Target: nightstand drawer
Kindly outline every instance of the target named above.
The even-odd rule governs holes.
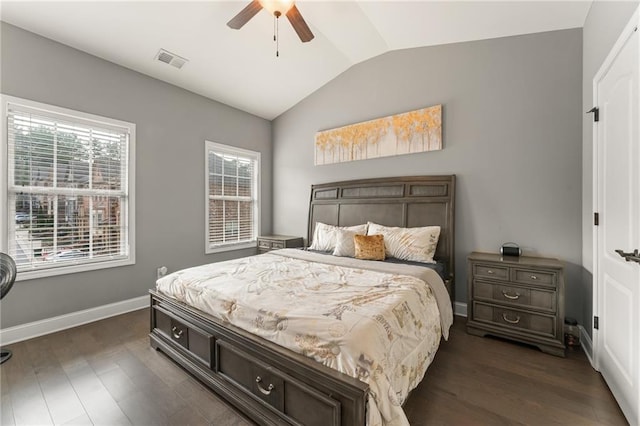
[[[274,249],[280,249],[285,248],[285,242],[283,241],[273,241],[271,244],[271,248]]]
[[[526,284],[539,286],[543,286],[556,287],[556,274],[552,272],[546,272],[527,269],[516,268],[512,268],[512,279],[514,282]]]
[[[478,280],[474,280],[473,291],[473,298],[503,304],[525,307],[537,310],[544,310],[551,313],[556,313],[556,292],[532,288],[504,285],[501,283],[490,282]]]
[[[500,306],[489,305],[478,302],[473,302],[473,320],[488,323],[510,329],[526,331],[525,332],[556,339],[556,317],[552,315],[546,315],[523,311]]]
[[[477,277],[482,277],[492,279],[501,280],[505,281],[509,279],[509,270],[507,267],[493,266],[478,264],[474,268],[474,275]]]
[[[271,241],[265,240],[258,240],[258,248],[263,249],[270,249],[271,247]]]

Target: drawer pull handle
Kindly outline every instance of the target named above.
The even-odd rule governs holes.
[[[182,337],[184,330],[182,329],[177,329],[179,328],[175,326],[173,327],[172,328],[172,333],[174,338],[179,339]]]
[[[256,382],[258,390],[263,394],[268,396],[275,387],[273,384],[269,384],[267,388],[266,389],[261,386],[262,378],[259,376],[256,377]]]
[[[492,274],[494,274],[494,271],[492,270],[487,270],[487,273],[491,275]]]
[[[536,280],[539,278],[535,275],[531,275],[530,277],[532,280]]]
[[[519,300],[520,294],[516,292],[515,295],[512,295],[505,291],[502,291],[503,296],[508,299],[513,300],[517,300],[518,298]]]
[[[508,323],[513,324],[518,324],[520,321],[520,316],[516,315],[516,319],[514,320],[508,318],[506,313],[503,313],[502,316],[503,320]]]

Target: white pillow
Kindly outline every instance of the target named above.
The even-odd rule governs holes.
[[[333,252],[333,256],[351,257],[355,257],[355,245],[354,236],[359,234],[355,231],[344,229],[338,229],[336,232],[336,240],[335,249]]]
[[[385,250],[387,257],[394,257],[403,260],[427,263],[436,263],[433,259],[436,249],[441,229],[440,226],[435,226],[412,228],[390,227],[368,222],[368,235],[381,234],[384,236]]]
[[[340,227],[317,222],[315,228],[313,240],[309,250],[326,251],[334,251],[336,244],[336,234],[339,229],[354,231],[359,234],[366,235],[367,229],[367,224],[358,225],[349,227]]]

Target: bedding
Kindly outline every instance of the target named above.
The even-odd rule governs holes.
[[[401,406],[411,390],[420,382],[438,347],[441,336],[446,339],[453,319],[449,296],[440,277],[433,269],[422,267],[323,255],[302,250],[284,249],[261,255],[191,268],[168,275],[156,281],[158,291],[254,334],[264,338],[369,384],[367,422],[369,426],[409,425]]]
[[[400,259],[392,257],[385,257],[384,263],[389,263],[411,265],[434,269],[442,279],[444,281],[447,277],[447,267],[445,263],[439,261],[434,259],[434,263],[429,263],[410,261]],[[309,247],[303,250],[327,256],[332,256],[334,252],[311,250]]]
[[[344,229],[339,229],[336,233],[336,243],[335,248],[332,254],[334,256],[338,256],[355,257],[355,247],[354,236],[359,235],[356,231],[352,231]]]
[[[367,224],[364,224],[346,227],[341,227],[327,224],[317,221],[310,249],[321,251],[333,251],[336,246],[337,233],[341,230],[353,231],[357,234],[366,235],[367,231]]]
[[[387,257],[392,257],[404,260],[428,263],[434,263],[434,258],[441,229],[440,226],[434,226],[410,228],[394,227],[389,227],[369,222],[367,229],[367,235],[380,234],[384,236],[386,253]]]
[[[434,269],[443,280],[445,280],[447,275],[447,271],[446,264],[438,261],[433,261],[436,263],[429,263],[409,261],[395,258],[391,257],[386,257],[384,261],[386,263],[391,263],[400,264],[411,265],[429,268]]]

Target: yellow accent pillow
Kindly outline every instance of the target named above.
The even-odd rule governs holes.
[[[355,254],[355,258],[366,260],[385,260],[385,248],[383,235],[377,234],[379,235],[354,235]]]

